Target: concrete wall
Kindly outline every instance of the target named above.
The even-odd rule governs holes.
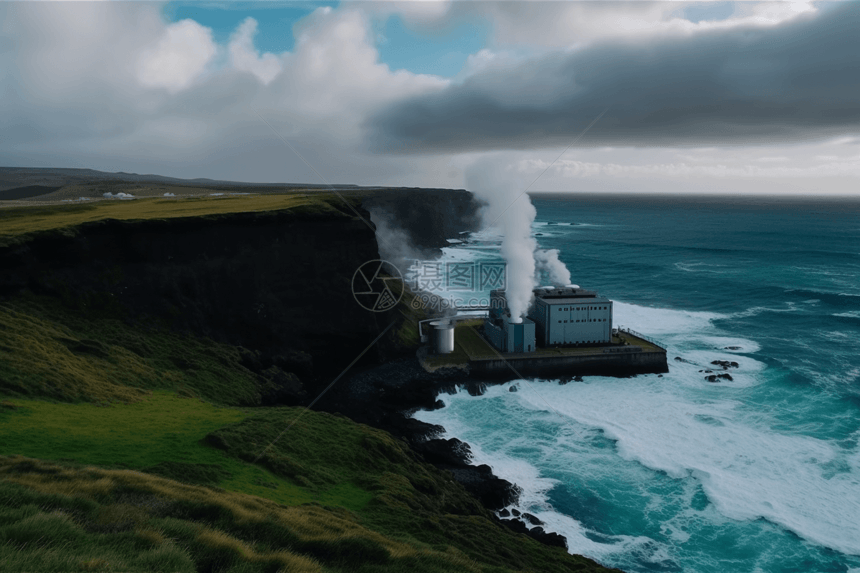
[[[505,333],[501,328],[488,320],[484,324],[484,332],[485,336],[490,343],[492,345],[498,350],[505,351]]]
[[[517,323],[505,322],[505,348],[507,352],[531,352],[536,349],[535,340],[535,323],[527,318],[521,323]]]
[[[612,302],[605,299],[591,300],[585,299],[581,302],[574,303],[554,304],[552,300],[545,300],[537,298],[531,316],[538,325],[538,339],[543,346],[590,343],[610,343],[613,317]]]
[[[507,361],[499,359],[471,361],[469,365],[470,375],[476,377],[515,379],[511,366],[524,376],[545,377],[554,377],[584,375],[624,376],[636,374],[669,372],[665,352],[630,352],[628,353],[600,353],[581,355],[554,357],[505,357]]]
[[[536,350],[535,335],[535,324],[531,320],[526,318],[522,323],[513,323],[505,321],[502,328],[498,326],[489,320],[485,321],[485,326],[484,330],[486,339],[498,350],[505,353],[518,352],[532,352]]]

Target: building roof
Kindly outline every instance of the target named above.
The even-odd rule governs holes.
[[[599,296],[595,291],[588,290],[576,287],[542,287],[533,290],[533,292],[536,297],[547,299],[567,297],[565,298],[591,298]]]
[[[564,304],[585,304],[592,303],[599,304],[612,302],[608,298],[598,295],[596,291],[592,291],[580,288],[564,287],[556,287],[552,288],[542,287],[533,290],[534,297],[543,301],[547,304],[553,305]],[[505,291],[501,289],[495,289],[491,291],[491,296],[505,296]]]
[[[540,299],[547,304],[552,306],[566,304],[605,304],[613,302],[609,299],[601,296],[587,297],[539,297]]]

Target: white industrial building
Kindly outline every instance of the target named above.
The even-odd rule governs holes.
[[[613,305],[612,301],[593,292],[571,285],[567,287],[542,287],[534,291],[535,299],[528,316],[535,322],[537,342],[542,346],[578,344],[595,344],[611,342],[613,315]]]
[[[582,289],[574,284],[566,287],[542,287],[534,290],[534,301],[522,323],[513,323],[508,312],[504,291],[496,290],[491,292],[489,319],[485,322],[484,332],[489,342],[500,350],[507,352],[531,352],[539,345],[543,347],[569,345],[603,344],[611,342],[613,316],[612,301],[592,291]]]

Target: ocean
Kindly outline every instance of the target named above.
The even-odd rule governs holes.
[[[723,197],[540,195],[533,197],[538,216],[532,230],[541,247],[558,249],[575,283],[613,299],[616,323],[658,339],[668,350],[670,373],[627,378],[589,377],[563,385],[554,380],[522,380],[491,387],[485,395],[441,394],[444,409],[416,412],[415,418],[446,427],[446,434],[469,443],[476,464],[488,463],[496,474],[523,488],[517,508],[531,513],[568,539],[569,551],[630,572],[860,572],[860,200],[805,200],[782,197]],[[445,261],[499,261],[499,236],[484,232],[463,236],[443,252]],[[702,372],[715,360],[736,361],[731,381],[707,382]]]

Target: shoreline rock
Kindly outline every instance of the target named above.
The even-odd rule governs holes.
[[[486,465],[472,466],[472,454],[468,444],[455,438],[441,439],[445,431],[443,427],[422,422],[409,416],[421,409],[434,410],[443,407],[445,403],[437,396],[456,393],[458,385],[474,396],[484,395],[492,381],[465,381],[461,371],[453,369],[438,370],[431,373],[424,370],[413,357],[403,357],[357,372],[337,386],[321,400],[316,409],[343,414],[358,422],[382,429],[407,442],[411,449],[437,468],[450,471],[454,479],[479,500],[496,520],[515,531],[528,535],[541,543],[566,548],[566,538],[560,534],[546,532],[539,526],[544,524],[535,517],[510,507],[518,501],[523,488],[493,474],[492,469]],[[507,520],[500,517],[502,511],[507,511],[510,516]],[[529,528],[522,519],[529,519],[533,527]]]

